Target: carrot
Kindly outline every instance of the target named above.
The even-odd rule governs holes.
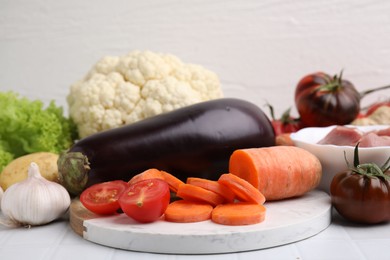
[[[229,172],[238,176],[246,180],[259,190],[265,197],[267,201],[276,200],[299,196],[317,187],[320,181],[322,174],[322,169],[321,164],[318,158],[304,149],[293,146],[274,146],[272,147],[241,149],[237,150],[232,153],[229,163]]]
[[[203,179],[204,178],[188,177],[186,183],[201,187],[208,190],[212,191],[224,197],[226,203],[227,202],[234,202],[235,196],[234,192],[224,185],[218,182],[213,180]]]
[[[153,168],[146,170],[132,177],[128,182],[129,184],[133,184],[134,183],[142,180],[155,178],[164,179],[164,178],[162,175],[160,170]]]
[[[180,185],[184,184],[185,183],[173,175],[165,171],[161,171],[161,174],[163,178],[168,184],[172,192],[176,193]]]
[[[165,212],[165,221],[184,223],[197,222],[204,221],[210,219],[213,208],[210,204],[203,202],[197,202],[185,200],[178,200],[169,204]]]
[[[275,140],[275,144],[278,145],[294,146],[295,144],[294,142],[291,138],[291,133],[283,133],[285,134],[280,134],[276,136]]]
[[[243,202],[250,202],[259,204],[263,204],[265,202],[265,198],[261,192],[250,183],[247,181],[241,178],[236,175],[229,173],[224,173],[226,174],[222,174],[218,180],[218,182],[226,186],[233,191],[238,199]]]
[[[176,194],[179,197],[185,200],[194,201],[200,202],[199,201],[208,203],[214,206],[218,205],[224,202],[224,198],[220,195],[216,193],[197,186],[190,184],[184,184],[180,185]]]
[[[216,223],[226,225],[245,225],[256,224],[262,222],[265,218],[266,208],[262,205],[255,203],[242,202],[233,203],[223,204],[217,206],[212,210],[211,220]]]

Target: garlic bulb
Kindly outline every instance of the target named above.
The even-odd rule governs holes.
[[[52,182],[47,180],[41,176],[38,165],[33,161],[28,168],[28,178],[20,182],[14,184],[5,190],[2,200],[1,207],[3,215],[16,224],[21,225],[41,225],[46,224],[62,216],[66,212],[70,205],[70,196],[66,189],[58,183]]]

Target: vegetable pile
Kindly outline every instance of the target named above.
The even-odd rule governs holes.
[[[100,215],[125,214],[141,224],[160,220],[182,223],[188,223],[209,220],[221,225],[247,225],[260,223],[265,219],[267,202],[302,196],[319,186],[322,175],[322,165],[316,156],[300,148],[295,147],[288,135],[304,127],[355,124],[390,124],[390,106],[388,101],[374,104],[364,111],[360,106],[361,99],[369,93],[389,88],[387,86],[359,93],[351,82],[339,75],[331,76],[322,72],[308,74],[299,81],[295,91],[294,100],[299,116],[290,116],[291,107],[279,119],[275,117],[273,107],[267,103],[271,114],[270,118],[256,105],[244,100],[223,97],[219,80],[216,74],[198,65],[184,63],[174,55],[135,50],[126,55],[105,57],[95,64],[85,77],[72,85],[67,99],[69,107],[69,118],[63,116],[63,110],[52,101],[45,109],[42,101],[24,98],[13,92],[0,93],[0,182],[1,208],[8,217],[20,224],[37,225],[51,222],[66,211],[70,202],[70,195],[77,197],[88,210]],[[332,202],[341,215],[351,220],[366,223],[389,221],[389,160],[381,167],[370,164],[361,164],[355,159],[354,166],[335,178],[331,188]],[[368,213],[375,209],[379,214],[360,214],[359,218],[350,213],[362,208]],[[25,216],[16,204],[31,211]],[[39,210],[41,215],[35,215],[35,210]]]
[[[47,152],[59,153],[64,150],[69,148],[77,137],[77,130],[71,120],[63,116],[63,109],[55,104],[53,100],[45,109],[43,102],[38,100],[32,101],[13,92],[0,92],[0,172],[13,159],[31,153],[44,151]]]
[[[230,172],[221,174],[217,180],[213,180],[196,177],[189,177],[184,181],[165,171],[153,168],[144,171],[134,176],[126,183],[120,180],[116,180],[95,184],[84,190],[80,196],[81,203],[88,209],[97,214],[115,214],[120,209],[127,215],[137,221],[145,223],[160,220],[183,223],[196,222],[210,220],[216,223],[226,225],[247,225],[260,223],[265,219],[266,211],[265,202],[301,196],[317,186],[321,177],[321,166],[317,158],[308,152],[300,148],[288,146],[280,147],[274,146],[272,147],[256,148],[236,150],[230,158]],[[271,153],[270,158],[258,159]],[[169,189],[173,196],[169,197]],[[289,163],[285,160],[290,156]]]
[[[133,177],[127,184],[122,181],[112,181],[96,184],[83,191],[80,196],[81,203],[88,209],[97,214],[115,214],[120,209],[131,218],[142,223],[154,222],[160,219],[171,222],[188,223],[210,220],[216,223],[226,225],[247,225],[261,223],[265,218],[266,209],[263,205],[266,199],[261,192],[244,179],[230,173],[221,175],[217,181],[199,178],[188,178],[186,183],[167,172],[152,168],[145,171]],[[171,202],[170,191],[174,194],[174,198]]]

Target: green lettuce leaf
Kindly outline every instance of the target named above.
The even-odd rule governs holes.
[[[63,116],[63,111],[62,107],[56,105],[53,100],[45,109],[43,102],[39,100],[30,100],[24,97],[20,97],[16,92],[0,92],[0,170],[5,166],[10,157],[16,158],[26,154],[43,151],[57,153],[59,153],[69,148],[77,137],[77,132],[75,124],[69,119]]]

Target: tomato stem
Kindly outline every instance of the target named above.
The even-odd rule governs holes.
[[[323,85],[316,89],[316,91],[334,92],[338,90],[338,89],[342,87],[342,79],[343,71],[342,69],[339,75],[337,75],[337,74],[327,80],[326,79],[326,84]]]
[[[284,111],[280,118],[280,120],[282,123],[283,124],[287,124],[300,122],[300,118],[292,118],[290,114],[291,112],[291,107],[290,107],[285,111]],[[268,103],[264,106],[266,106],[269,108],[272,121],[273,120],[277,120],[275,116],[274,109],[272,105]]]
[[[377,88],[371,89],[361,92],[360,93],[361,98],[365,97],[365,96],[374,92],[390,88],[390,85],[386,85],[386,86],[379,87]]]
[[[331,79],[329,76],[329,78],[324,85],[317,89],[317,91],[324,91],[331,92],[335,91],[342,86],[342,84],[343,70],[341,70],[339,75],[334,75]],[[365,97],[367,95],[377,91],[384,90],[390,88],[390,85],[386,85],[384,86],[366,90],[359,93],[361,98]]]
[[[368,177],[372,177],[383,178],[387,180],[390,180],[390,175],[385,174],[390,168],[390,157],[388,158],[384,164],[380,167],[375,163],[366,163],[360,164],[358,149],[359,143],[356,144],[354,151],[354,163],[353,167],[351,167],[346,157],[346,153],[344,150],[344,157],[348,167],[351,171],[357,174],[363,175]]]

